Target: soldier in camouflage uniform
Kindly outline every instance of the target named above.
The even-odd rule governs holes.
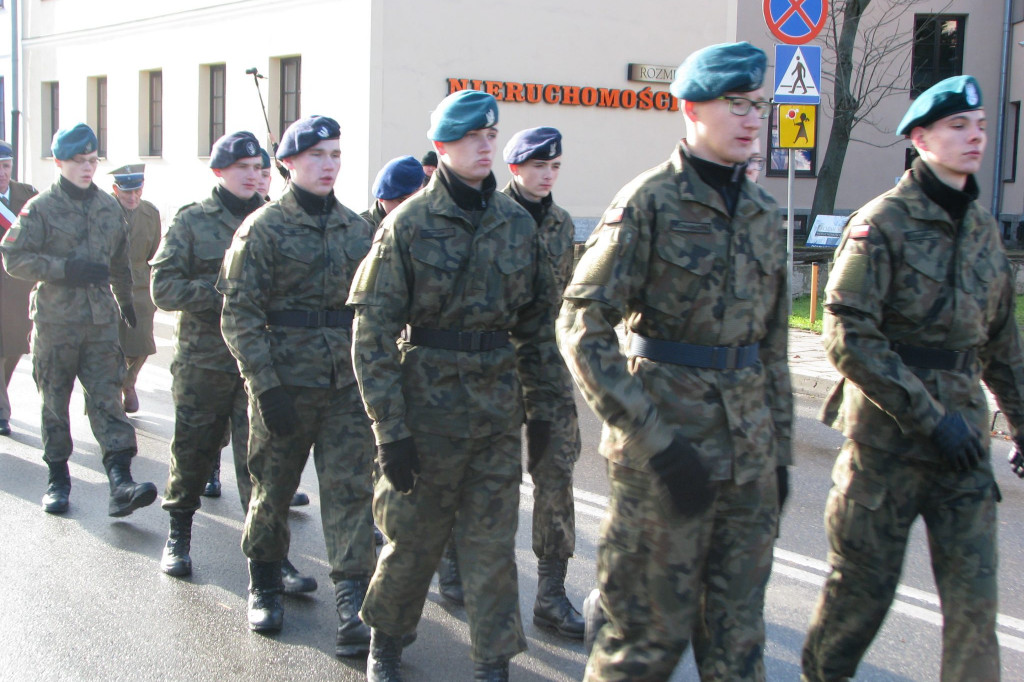
[[[682,101],[687,133],[668,161],[638,176],[618,193],[590,239],[571,280],[557,324],[559,346],[587,402],[604,422],[601,453],[608,458],[611,498],[598,549],[599,602],[609,621],[598,632],[585,680],[667,680],[691,640],[702,681],[764,680],[764,592],[770,573],[778,516],[788,488],[787,468],[791,458],[792,399],[787,361],[788,315],[785,249],[776,202],[744,176],[745,163],[770,107],[761,86],[766,62],[764,52],[748,43],[713,45],[689,56],[670,89]],[[629,343],[628,360],[621,351],[614,326],[624,317]]]
[[[1024,358],[1014,315],[1014,281],[995,220],[979,203],[976,179],[986,141],[981,93],[973,76],[960,76],[939,82],[917,98],[898,127],[920,154],[896,187],[860,208],[848,221],[826,289],[823,343],[830,360],[844,377],[823,408],[822,419],[848,437],[835,464],[825,514],[831,569],[814,614],[803,651],[803,679],[818,682],[850,679],[886,615],[899,580],[908,534],[918,515],[925,521],[944,621],[941,679],[949,682],[967,680],[991,682],[1000,678],[999,647],[996,636],[997,590],[996,485],[989,456],[989,409],[979,381],[984,380],[996,397],[1019,444],[1024,423]]]
[[[377,174],[372,189],[375,199],[374,204],[359,215],[376,230],[380,225],[384,217],[421,188],[426,178],[421,164],[412,156],[392,158]]]
[[[401,637],[413,631],[420,617],[433,573],[452,528],[461,564],[477,680],[507,680],[509,658],[527,648],[519,613],[514,545],[519,507],[521,428],[524,419],[551,422],[561,390],[552,314],[556,291],[529,214],[497,189],[491,169],[496,141],[497,103],[489,94],[465,90],[448,95],[432,114],[429,135],[442,161],[426,189],[406,201],[385,219],[357,276],[348,302],[356,308],[353,347],[355,370],[378,444],[378,462],[384,475],[377,483],[373,515],[390,542],[383,550],[361,613],[374,632],[366,669],[369,680],[400,680]]]
[[[206,200],[184,206],[176,215],[152,263],[151,289],[154,301],[163,310],[178,311],[175,352],[171,367],[175,422],[168,479],[162,507],[170,513],[170,531],[161,559],[161,571],[174,576],[190,575],[192,568],[190,553],[192,520],[213,468],[219,460],[225,432],[230,428],[240,500],[246,510],[252,490],[246,461],[249,426],[243,381],[236,362],[221,336],[220,315],[223,299],[215,285],[225,251],[242,220],[265,202],[256,190],[262,162],[258,142],[252,133],[243,131],[224,135],[212,145],[210,165],[219,182]],[[316,589],[316,581],[283,563],[290,592],[308,592]]]
[[[49,469],[49,485],[42,504],[48,513],[66,513],[71,484],[67,461],[73,450],[68,407],[76,376],[84,389],[86,409],[94,436],[99,443],[110,484],[109,516],[122,517],[154,502],[157,492],[153,483],[136,484],[131,478],[130,463],[137,451],[136,433],[121,407],[121,388],[125,373],[124,357],[118,344],[118,319],[123,319],[128,326],[135,327],[128,236],[120,206],[114,198],[98,189],[92,181],[98,163],[96,135],[82,123],[57,131],[50,146],[61,176],[55,184],[26,204],[0,246],[5,267],[13,277],[38,281],[31,294],[30,313],[35,325],[32,337],[33,373],[42,401],[42,437],[45,459]]]
[[[320,489],[321,513],[339,620],[336,652],[340,657],[366,654],[370,633],[358,614],[375,561],[371,516],[373,444],[369,421],[362,407],[351,362],[351,312],[344,303],[357,267],[370,248],[372,228],[335,198],[333,186],[340,168],[340,131],[336,120],[315,115],[296,121],[284,133],[277,153],[291,173],[291,187],[282,197],[254,214],[238,229],[224,263],[217,287],[226,295],[221,323],[224,337],[242,372],[250,398],[251,433],[248,465],[254,485],[241,545],[248,559],[251,580],[248,613],[250,629],[276,632],[282,625],[280,565],[289,549],[288,508],[312,447]]]
[[[119,342],[126,359],[126,376],[122,391],[123,406],[126,413],[133,413],[139,410],[138,394],[135,387],[139,373],[148,356],[155,354],[154,324],[155,306],[150,295],[150,270],[149,261],[155,254],[161,239],[161,224],[159,211],[153,204],[142,199],[144,180],[144,164],[131,164],[110,172],[114,177],[113,194],[121,206],[129,232],[129,257],[132,269],[133,285],[133,303],[138,319],[135,327],[131,328],[122,322],[119,326]]]

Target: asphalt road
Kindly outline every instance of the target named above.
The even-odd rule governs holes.
[[[363,680],[364,660],[340,660],[333,655],[336,621],[319,517],[319,495],[312,465],[307,467],[301,488],[313,498],[311,506],[292,509],[292,560],[302,571],[316,576],[321,585],[313,595],[286,599],[285,628],[273,638],[249,632],[245,618],[247,573],[238,542],[244,517],[235,493],[229,450],[223,452],[224,497],[206,500],[195,521],[192,550],[195,571],[189,579],[174,579],[159,572],[158,561],[167,533],[167,515],[156,504],[120,521],[106,516],[108,485],[77,391],[71,402],[76,451],[70,463],[73,482],[70,513],[58,518],[39,509],[46,478],[38,434],[38,402],[26,357],[12,380],[13,436],[0,441],[0,577],[8,601],[0,620],[0,678],[14,680],[218,679],[223,680]],[[822,515],[831,465],[842,438],[813,419],[818,400],[799,399],[792,493],[783,522],[766,606],[767,636],[766,660],[769,680],[798,680],[799,654],[806,626],[827,569]],[[938,679],[941,619],[922,526],[912,536],[899,596],[856,680],[925,682]],[[1000,508],[1000,625],[1003,679],[1024,679],[1024,544],[1016,527],[1024,506],[1024,485],[999,462],[997,469],[1004,500]],[[524,479],[517,544],[521,605],[530,650],[512,661],[513,680],[581,680],[585,663],[581,645],[537,629],[531,622],[537,567],[530,546],[531,500],[529,478]],[[431,590],[415,642],[402,656],[407,681],[472,679],[465,610],[446,604],[434,585]],[[139,434],[140,454],[132,467],[136,480],[152,480],[162,492],[166,478],[172,411],[170,396],[170,315],[158,316],[159,353],[148,361],[140,379],[141,412],[132,417]],[[595,453],[600,423],[582,406],[584,452],[576,473],[577,556],[570,564],[567,586],[571,600],[579,606],[594,582],[596,543],[608,493],[603,460]],[[697,679],[690,659],[686,657],[673,679]],[[1010,444],[999,442],[993,456],[1004,460]]]

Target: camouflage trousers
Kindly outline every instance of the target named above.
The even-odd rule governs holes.
[[[175,360],[172,364],[172,396],[175,408],[175,427],[170,449],[171,453],[168,478],[162,505],[163,509],[196,510],[201,506],[201,495],[213,469],[220,458],[224,435],[230,426],[235,449],[240,448],[243,463],[245,459],[248,431],[248,419],[245,412],[247,401],[242,378],[239,374],[203,368]],[[241,497],[243,477],[247,488],[251,487],[247,469],[239,480]]]
[[[778,515],[777,479],[774,470],[754,482],[738,485],[730,481],[720,481],[716,499],[708,511],[697,517],[685,518],[676,513],[654,474],[609,463],[611,501],[602,525],[598,553],[598,585],[608,622],[599,632],[585,672],[585,681],[667,681],[692,638],[700,678],[704,682],[764,681],[764,608],[765,589],[770,575]]]
[[[121,401],[121,389],[125,372],[125,361],[119,345],[116,325],[67,325],[42,322],[35,324],[31,337],[33,375],[42,403],[42,439],[45,462],[67,462],[73,450],[70,426],[69,403],[76,378],[80,381],[85,395],[85,404],[92,431],[99,445],[105,462],[113,453],[129,452],[133,455],[138,451],[134,428],[125,415]]]
[[[410,495],[401,494],[383,477],[377,482],[373,506],[375,522],[390,541],[382,551],[361,611],[362,620],[371,626],[396,637],[413,631],[418,623],[441,552],[453,529],[470,628],[473,660],[484,663],[511,657],[527,648],[520,617],[515,548],[521,476],[520,435],[519,431],[472,439],[453,438],[413,431],[422,470]]]
[[[319,487],[322,522],[332,581],[368,578],[374,570],[375,550],[371,512],[374,445],[371,427],[355,383],[342,389],[286,386],[299,418],[295,433],[285,437],[276,437],[270,434],[255,404],[250,400],[250,431],[248,464],[253,483],[253,489],[242,538],[242,550],[248,558],[258,561],[278,561],[287,557],[290,541],[288,521],[289,506],[312,448]]]
[[[2,380],[2,384],[0,384],[0,419],[10,420],[11,414],[11,407],[9,398],[7,388],[20,359],[22,355],[15,355],[2,357],[2,371],[0,371],[0,380]]]
[[[560,408],[552,424],[551,437],[548,448],[540,462],[531,474],[534,487],[534,499],[532,523],[532,547],[537,558],[567,560],[573,555],[575,547],[575,516],[573,490],[573,470],[582,450],[575,403],[567,403]]]
[[[875,636],[893,600],[901,572],[909,532],[916,518],[921,515],[927,529],[932,563],[943,614],[943,646],[941,678],[944,682],[965,681],[992,682],[1000,679],[999,648],[995,632],[997,601],[996,485],[988,461],[969,473],[957,473],[928,462],[912,460],[847,440],[833,468],[833,486],[828,497],[825,514],[831,570],[817,604],[802,653],[803,679],[815,682],[852,678],[864,653]]]

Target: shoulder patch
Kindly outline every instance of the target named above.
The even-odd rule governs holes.
[[[625,207],[611,207],[605,211],[601,219],[601,222],[607,224],[614,224],[622,222],[625,215]]]
[[[862,239],[867,238],[870,234],[870,225],[866,223],[863,223],[855,225],[849,227],[850,233],[849,237],[852,239]]]
[[[28,215],[29,210],[39,195],[40,194],[36,194],[29,198],[23,206],[19,212],[19,216],[24,216]]]

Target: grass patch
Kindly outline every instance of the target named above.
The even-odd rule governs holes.
[[[823,296],[818,296],[817,309],[815,321],[812,326],[810,319],[810,296],[806,295],[793,299],[792,304],[792,311],[789,320],[790,327],[812,331],[820,334],[822,332]]]

